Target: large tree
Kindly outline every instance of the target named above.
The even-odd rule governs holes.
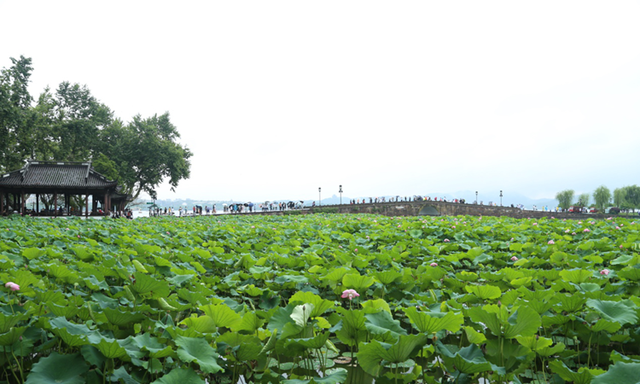
[[[87,87],[63,81],[59,86],[53,98],[53,123],[51,131],[51,140],[56,144],[52,146],[54,158],[59,160],[78,161],[84,161],[91,157],[99,143],[98,139],[100,130],[109,125],[112,120],[112,113],[108,107],[97,100],[91,93]]]
[[[189,178],[190,172],[190,158],[192,154],[188,148],[176,142],[180,136],[176,128],[170,121],[169,113],[144,119],[138,115],[127,126],[117,120],[112,124],[101,131],[100,140],[101,145],[100,149],[101,153],[110,162],[105,162],[107,166],[100,165],[96,170],[105,171],[114,166],[119,176],[118,181],[125,187],[125,191],[136,198],[143,192],[148,193],[155,200],[157,196],[156,189],[162,181],[168,178],[173,191],[178,184],[180,180]]]
[[[627,207],[633,209],[640,208],[640,187],[636,185],[631,185],[633,186],[627,186],[625,187],[626,193],[625,199],[629,207]]]
[[[593,197],[596,207],[599,211],[603,211],[609,206],[611,198],[611,192],[606,186],[602,185],[596,189],[593,193]]]
[[[583,193],[578,196],[578,200],[577,205],[582,207],[589,206],[590,196],[590,194],[588,193]]]
[[[181,180],[189,177],[191,151],[177,142],[180,136],[176,128],[171,122],[168,113],[148,118],[137,116],[128,125],[114,118],[111,110],[95,98],[86,86],[64,82],[53,92],[47,87],[38,99],[36,105],[32,106],[33,100],[28,91],[29,78],[32,72],[31,59],[22,57],[18,60],[11,58],[13,66],[0,72],[0,171],[22,167],[26,159],[73,161],[92,161],[96,170],[117,181],[124,187],[126,192],[137,198],[141,192],[147,192],[151,197],[156,198],[156,187],[166,179],[174,189]]]
[[[619,208],[623,208],[623,207],[626,203],[626,190],[623,186],[623,188],[616,188],[613,193],[613,197],[614,205]]]
[[[31,105],[33,100],[28,91],[29,78],[33,69],[31,65],[31,59],[22,56],[18,59],[11,58],[12,65],[9,69],[3,68],[0,72],[0,171],[17,168],[23,165],[25,157],[30,156],[23,140],[32,128],[30,122],[32,115]]]
[[[559,207],[565,210],[569,208],[571,205],[573,201],[575,192],[573,191],[575,190],[563,190],[565,191],[558,192],[556,195],[556,200],[558,200],[558,203]]]

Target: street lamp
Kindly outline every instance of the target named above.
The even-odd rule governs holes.
[[[319,206],[321,206],[321,187],[318,188],[319,194]]]
[[[342,205],[342,194],[343,192],[342,185],[339,185],[340,201],[340,205]]]
[[[500,206],[502,206],[502,202],[503,194],[502,190],[500,190]]]
[[[477,206],[478,202],[478,191],[475,192],[476,196],[476,200],[475,203]]]

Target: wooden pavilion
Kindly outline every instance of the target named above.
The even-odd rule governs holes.
[[[25,215],[54,216],[69,215],[84,216],[108,215],[114,211],[123,211],[130,196],[118,192],[120,189],[115,181],[111,181],[91,168],[91,162],[72,162],[40,161],[28,160],[26,165],[21,169],[0,175],[0,215],[5,215],[16,212]],[[74,208],[71,203],[72,196],[84,197],[84,207]],[[50,204],[45,204],[48,209],[40,209],[40,204],[44,195],[48,195],[49,199],[53,197]],[[31,207],[27,207],[26,200],[34,193],[36,198]],[[64,204],[58,205],[58,199],[60,195],[64,196]],[[92,196],[92,206],[89,210],[89,196]]]

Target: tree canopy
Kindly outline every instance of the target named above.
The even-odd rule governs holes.
[[[610,202],[611,198],[611,192],[606,186],[602,185],[595,190],[593,194],[593,198],[595,203],[596,208],[600,211],[604,211],[608,206]]]
[[[563,190],[565,191],[558,192],[556,195],[556,201],[557,199],[559,204],[558,204],[560,208],[564,209],[568,209],[571,205],[573,201],[574,197],[574,190]]]
[[[110,108],[97,100],[86,85],[73,84],[66,81],[61,83],[53,93],[48,87],[38,96],[36,104],[28,91],[29,79],[33,70],[30,59],[22,56],[18,59],[11,58],[12,66],[0,71],[0,172],[21,168],[27,159],[67,161],[91,161],[96,170],[123,186],[126,192],[136,198],[144,191],[155,199],[157,194],[156,189],[166,179],[174,190],[180,181],[190,176],[190,158],[192,154],[187,147],[178,143],[180,135],[177,129],[172,123],[168,112],[146,118],[137,115],[127,124],[116,118]]]

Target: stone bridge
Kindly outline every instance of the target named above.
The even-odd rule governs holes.
[[[606,217],[605,215],[595,214],[587,214],[563,212],[550,212],[526,210],[522,210],[518,208],[503,206],[492,206],[475,204],[446,202],[442,201],[402,201],[400,202],[394,202],[334,205],[326,205],[309,208],[309,213],[331,212],[340,213],[361,213],[378,214],[386,216],[455,216],[460,215],[483,216],[507,216],[515,218],[531,218],[548,217],[576,219],[588,217],[596,219]]]

